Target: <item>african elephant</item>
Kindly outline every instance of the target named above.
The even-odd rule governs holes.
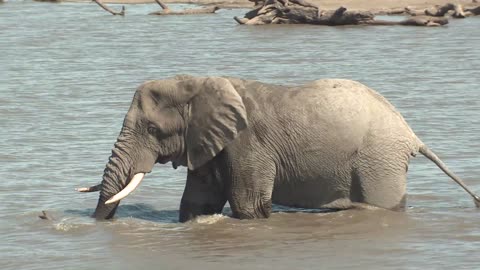
[[[402,209],[405,204],[407,171],[410,158],[419,152],[431,160],[470,194],[478,207],[480,198],[468,189],[414,133],[400,114],[384,97],[358,82],[338,79],[318,80],[302,86],[288,87],[235,78],[211,77],[195,77],[183,75],[168,79],[145,82],[137,89],[106,167],[101,184],[90,188],[83,188],[78,191],[101,191],[94,215],[97,219],[108,219],[113,217],[120,200],[136,188],[146,173],[150,172],[154,164],[172,162],[173,167],[188,166],[186,184],[180,207],[180,221],[184,222],[200,215],[220,213],[228,200],[235,218],[266,218],[270,216],[272,203],[293,207],[344,209],[360,206],[373,206],[389,209]]]

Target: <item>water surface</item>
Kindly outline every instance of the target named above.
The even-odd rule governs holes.
[[[273,83],[295,85],[322,78],[346,78],[361,81],[384,95],[396,106],[420,137],[457,173],[475,190],[480,190],[480,18],[452,21],[450,26],[439,28],[391,27],[342,27],[288,26],[250,27],[236,25],[232,17],[243,14],[246,10],[220,10],[217,15],[179,16],[146,16],[160,8],[156,5],[127,5],[127,17],[112,16],[90,3],[70,3],[54,4],[25,1],[11,1],[0,5],[0,201],[1,269],[97,269],[101,266],[111,269],[342,269],[350,267],[361,269],[474,269],[478,267],[478,248],[480,240],[480,214],[469,197],[423,156],[413,160],[409,170],[408,207],[406,212],[374,211],[348,211],[332,213],[295,211],[278,207],[270,219],[241,221],[229,218],[228,214],[202,218],[195,222],[184,224],[177,223],[178,208],[185,181],[186,169],[173,170],[170,165],[156,166],[136,192],[124,200],[113,222],[96,222],[89,218],[96,204],[97,194],[76,194],[73,188],[99,182],[105,165],[136,87],[145,80],[164,78],[178,74],[235,76]],[[40,210],[47,210],[55,217],[54,221],[39,220]]]

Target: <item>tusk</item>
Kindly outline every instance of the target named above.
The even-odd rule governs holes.
[[[134,175],[134,176],[126,187],[118,193],[104,203],[106,204],[110,204],[118,201],[124,198],[134,191],[143,179],[145,175],[144,173],[138,173]]]
[[[79,192],[93,192],[100,191],[102,187],[102,185],[100,184],[97,185],[89,187],[76,188],[75,190]]]

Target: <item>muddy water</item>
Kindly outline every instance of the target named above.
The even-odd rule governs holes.
[[[359,80],[382,93],[399,109],[416,132],[456,172],[475,190],[480,191],[480,18],[454,21],[446,28],[374,27],[341,27],[335,28],[302,26],[260,27],[238,27],[232,19],[234,15],[243,14],[244,10],[220,10],[217,15],[174,17],[155,17],[144,15],[159,8],[155,5],[127,6],[127,17],[112,17],[93,4],[56,4],[10,1],[0,6],[0,202],[0,269],[202,269],[343,269],[350,267],[363,269],[477,269],[480,238],[480,213],[466,194],[423,157],[415,158],[410,166],[408,208],[404,213],[385,211],[349,211],[330,213],[277,207],[269,220],[242,221],[229,218],[228,214],[203,218],[188,224],[177,224],[178,207],[185,181],[185,169],[172,170],[169,165],[157,166],[136,192],[122,202],[115,221],[98,223],[89,218],[96,204],[97,194],[76,194],[75,187],[98,182],[134,91],[141,82],[182,73],[197,75],[229,75],[283,84],[297,84],[320,78],[335,77]],[[50,221],[40,220],[37,216],[45,208],[56,220]]]

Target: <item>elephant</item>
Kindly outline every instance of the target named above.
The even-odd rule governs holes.
[[[228,200],[234,219],[269,218],[273,204],[293,207],[334,209],[338,210],[367,207],[374,207],[401,211],[406,205],[406,178],[410,159],[420,153],[429,159],[473,197],[476,207],[480,206],[480,198],[467,187],[415,134],[395,107],[377,92],[358,82],[344,79],[322,79],[299,86],[283,86],[230,77],[201,77],[180,75],[169,78],[144,82],[136,91],[105,169],[101,183],[89,188],[79,188],[80,192],[101,191],[93,217],[100,219],[109,219],[113,217],[120,201],[136,188],[147,173],[151,172],[154,164],[171,162],[174,169],[180,166],[188,167],[185,189],[180,203],[179,222],[185,222],[198,216],[220,213]]]

